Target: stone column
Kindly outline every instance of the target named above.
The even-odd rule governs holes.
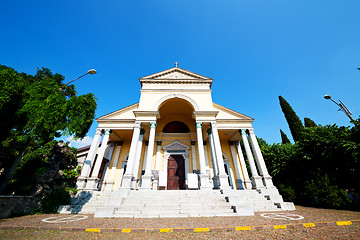
[[[209,177],[206,173],[205,157],[204,152],[203,144],[202,129],[202,123],[200,122],[196,122],[197,135],[198,151],[199,155],[200,171],[200,188],[203,189],[208,189],[210,188],[209,181]]]
[[[155,139],[156,122],[151,122],[150,125],[149,143],[148,148],[147,158],[146,162],[145,173],[143,177],[142,178],[142,188],[145,189],[151,189],[152,181],[152,174],[151,170],[153,161],[153,155]]]
[[[238,153],[240,161],[241,168],[244,176],[244,180],[246,189],[252,189],[251,181],[250,180],[248,173],[246,164],[241,147],[240,142],[238,141],[235,142]]]
[[[92,166],[97,152],[102,135],[102,130],[100,129],[96,129],[96,132],[90,148],[83,166],[82,169],[81,174],[78,178],[76,186],[77,186],[77,189],[84,189],[86,184],[86,181],[85,181],[89,176],[91,169]]]
[[[102,163],[107,145],[111,132],[111,130],[109,129],[105,129],[105,133],[102,142],[98,156],[93,169],[91,177],[90,178],[89,177],[86,185],[86,189],[91,190],[97,190],[98,184],[100,179],[98,177],[99,173]]]
[[[223,158],[220,141],[217,128],[217,123],[215,122],[211,122],[212,134],[213,134],[214,144],[216,156],[218,167],[219,172],[218,173],[218,179],[220,186],[221,189],[230,189],[229,183],[228,180],[228,176],[225,171]]]
[[[153,181],[153,190],[158,190],[159,182],[159,174],[161,158],[161,146],[162,142],[161,141],[157,141],[156,157],[155,172],[155,179]]]
[[[238,130],[241,134],[245,149],[252,175],[251,180],[252,180],[253,188],[256,189],[260,188],[264,188],[263,183],[257,172],[256,166],[255,164],[248,140],[245,129]]]
[[[209,141],[211,153],[211,156],[213,169],[214,179],[213,177],[214,183],[214,188],[217,189],[219,188],[219,185],[217,177],[218,175],[218,167],[216,159],[216,155],[215,151],[214,142],[212,131],[213,130],[209,129],[207,131],[209,137]]]
[[[137,189],[137,185],[139,180],[138,177],[139,169],[140,165],[141,151],[142,151],[143,139],[145,131],[144,129],[141,129],[140,132],[139,140],[137,144],[137,147],[135,161],[133,169],[133,176],[131,186],[130,190],[131,189]]]
[[[233,142],[229,142],[231,153],[235,168],[235,170],[237,178],[236,178],[238,186],[238,189],[245,189],[244,184],[244,178],[243,174],[241,170],[240,164],[238,160],[235,148]]]
[[[124,176],[123,177],[121,188],[130,189],[131,183],[133,176],[133,170],[135,162],[137,148],[137,144],[139,140],[141,123],[139,122],[135,122],[131,144],[130,149],[128,161],[126,171]]]
[[[113,161],[109,170],[109,176],[107,181],[106,182],[105,192],[106,191],[112,191],[114,183],[115,173],[119,158],[123,142],[119,142],[115,149],[115,153]]]
[[[262,174],[264,185],[265,183],[266,188],[274,188],[273,181],[272,183],[272,178],[268,173],[266,165],[261,152],[260,148],[253,129],[249,129],[249,132],[250,142],[254,152],[255,159],[257,163],[259,170],[261,176]]]
[[[198,170],[197,165],[196,156],[195,141],[191,141],[191,151],[192,159],[193,173],[198,173],[197,168]]]

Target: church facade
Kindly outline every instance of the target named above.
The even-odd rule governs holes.
[[[117,209],[121,209],[121,204],[134,193],[152,196],[166,192],[189,196],[195,192],[217,194],[229,203],[233,212],[239,215],[252,215],[256,208],[251,207],[241,196],[248,196],[258,194],[275,207],[265,208],[261,210],[294,210],[294,205],[283,201],[269,174],[252,126],[253,118],[247,116],[212,102],[212,79],[181,68],[176,67],[140,78],[141,94],[139,102],[96,119],[99,124],[91,146],[79,151],[83,156],[82,170],[77,182],[77,187],[80,193],[90,193],[90,197],[98,193],[103,195],[102,202],[91,210],[99,217],[114,217]],[[86,201],[91,202],[88,197]]]

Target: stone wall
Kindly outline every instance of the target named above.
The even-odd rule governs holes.
[[[10,216],[17,216],[21,215],[28,214],[37,206],[37,204],[32,196],[26,196],[4,195],[0,195],[0,218],[6,218]]]

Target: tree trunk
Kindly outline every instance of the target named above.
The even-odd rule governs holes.
[[[28,138],[27,143],[26,141],[24,149],[20,152],[11,166],[6,176],[0,186],[0,195],[4,191],[6,186],[10,180],[18,165],[21,160],[25,154],[31,141],[31,138]]]

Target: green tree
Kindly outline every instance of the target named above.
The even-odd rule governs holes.
[[[284,144],[291,143],[286,134],[280,129],[281,138],[282,140],[282,144]]]
[[[288,124],[293,138],[295,142],[300,140],[301,138],[301,136],[304,130],[304,126],[303,126],[301,121],[295,112],[287,101],[281,96],[279,96],[280,105],[285,117]]]
[[[360,171],[360,128],[357,124],[352,127],[341,127],[334,125],[318,125],[314,127],[306,128],[302,134],[302,138],[294,144],[268,144],[263,140],[259,140],[259,144],[268,168],[270,175],[273,176],[274,184],[279,187],[279,191],[283,195],[284,199],[293,201],[298,204],[311,205],[320,207],[343,208],[348,208],[359,209],[360,183],[359,175]],[[350,202],[346,193],[352,194],[352,199]],[[360,118],[354,121],[359,122]]]
[[[312,119],[308,118],[305,117],[304,119],[304,123],[305,127],[316,127],[317,125]]]
[[[1,98],[0,107],[1,116],[5,116],[9,114],[10,118],[14,120],[7,124],[1,139],[0,148],[4,156],[2,160],[5,171],[0,188],[0,193],[3,191],[7,183],[11,178],[18,165],[23,166],[28,159],[34,158],[34,156],[43,156],[49,153],[55,144],[54,138],[64,135],[73,136],[77,138],[81,138],[85,136],[91,125],[95,115],[96,103],[94,95],[92,93],[76,96],[74,85],[67,85],[60,93],[60,88],[65,84],[63,83],[64,77],[59,74],[53,74],[50,70],[45,68],[39,69],[35,75],[21,74],[10,68],[2,65],[0,67]],[[1,117],[1,125],[9,119]]]

